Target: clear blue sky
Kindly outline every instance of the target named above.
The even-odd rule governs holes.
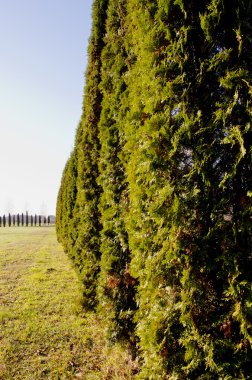
[[[57,194],[63,169],[73,147],[75,131],[81,116],[84,81],[84,74],[86,69],[87,49],[91,28],[91,16],[92,0],[0,0],[0,187],[0,215],[9,212],[30,212],[54,214],[55,212]]]

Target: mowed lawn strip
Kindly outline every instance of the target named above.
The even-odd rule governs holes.
[[[82,307],[82,290],[76,274],[69,260],[57,242],[54,227],[9,227],[0,229],[0,379],[8,380],[65,379],[132,379],[137,369],[127,352],[115,345],[108,346],[105,339],[102,324],[94,314],[84,313]]]

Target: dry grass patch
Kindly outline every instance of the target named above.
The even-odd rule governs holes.
[[[136,363],[132,362],[127,351],[118,346],[108,346],[99,320],[95,315],[84,313],[82,308],[81,285],[69,261],[56,240],[54,227],[26,228],[0,228],[0,379],[8,380],[67,379],[103,380],[116,379],[132,379],[136,370]]]

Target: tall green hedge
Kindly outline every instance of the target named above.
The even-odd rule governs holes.
[[[104,45],[103,40],[105,33],[105,25],[107,4],[108,0],[96,0],[93,4],[93,25],[89,45],[88,53],[89,57],[86,78],[85,93],[83,103],[83,112],[79,126],[77,130],[74,152],[75,155],[77,176],[76,179],[76,196],[73,210],[71,210],[73,215],[65,215],[66,204],[68,201],[66,195],[60,202],[60,193],[58,202],[63,204],[57,208],[63,212],[57,223],[65,219],[61,228],[62,232],[58,228],[59,240],[62,240],[62,235],[65,227],[67,231],[68,240],[65,246],[68,253],[72,258],[78,270],[84,285],[84,303],[87,308],[95,308],[97,303],[96,282],[99,271],[100,251],[100,235],[101,225],[100,218],[99,203],[101,188],[97,181],[98,175],[98,165],[100,145],[98,134],[98,125],[100,117],[102,95],[99,87],[101,80],[101,52]],[[70,217],[71,223],[68,222]],[[63,185],[63,188],[68,186]]]
[[[98,181],[102,189],[99,207],[102,225],[101,236],[101,271],[99,279],[99,285],[100,311],[106,319],[110,338],[125,338],[130,341],[134,341],[133,334],[134,323],[132,318],[136,306],[134,298],[136,281],[129,275],[130,255],[128,244],[128,235],[125,225],[125,206],[128,201],[128,184],[126,178],[125,170],[122,160],[122,151],[125,141],[125,135],[123,125],[125,116],[124,101],[127,90],[125,79],[127,71],[127,54],[124,46],[126,13],[125,1],[117,0],[109,3],[107,14],[105,44],[101,57],[102,65],[102,79],[100,87],[103,97],[101,105],[102,109],[99,125],[100,152]]]
[[[139,280],[137,299],[139,309],[135,317],[137,324],[137,334],[140,340],[139,346],[143,361],[141,377],[152,379],[162,378],[167,373],[175,376],[182,371],[184,350],[179,341],[183,327],[180,319],[181,286],[180,282],[182,270],[178,257],[178,236],[179,188],[184,185],[178,182],[176,187],[172,174],[178,172],[178,162],[171,160],[172,120],[173,108],[178,107],[179,99],[168,76],[172,66],[169,61],[167,47],[167,22],[161,21],[164,17],[160,10],[157,2],[128,1],[128,49],[130,56],[130,71],[127,79],[130,107],[125,123],[126,143],[124,148],[126,165],[130,191],[130,207],[127,214],[127,229],[129,233],[129,243],[132,254],[131,275]]]
[[[137,378],[150,380],[167,379],[188,380],[205,379],[250,379],[252,364],[252,308],[252,223],[251,216],[252,176],[251,144],[252,140],[251,115],[252,95],[252,1],[230,0],[207,0],[201,1],[167,0],[95,0],[93,10],[93,27],[90,41],[88,66],[81,124],[77,131],[74,152],[65,168],[58,199],[57,228],[59,238],[78,269],[84,285],[85,305],[94,308],[102,316],[110,338],[131,342],[138,351],[141,367]]]
[[[76,200],[77,190],[76,181],[77,183],[77,163],[76,150],[73,150],[66,164],[62,175],[62,179],[60,188],[58,194],[56,214],[57,223],[56,224],[56,232],[59,240],[62,244],[66,252],[70,255],[72,243],[71,235],[72,227],[73,214]]]

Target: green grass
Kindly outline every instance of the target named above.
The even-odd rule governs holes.
[[[109,346],[106,342],[101,322],[94,314],[83,312],[82,303],[82,289],[75,272],[66,256],[57,242],[54,227],[13,227],[0,229],[0,379],[8,380],[67,379],[103,380],[110,379],[132,379],[137,368],[136,363],[132,362],[127,351],[118,346]]]

